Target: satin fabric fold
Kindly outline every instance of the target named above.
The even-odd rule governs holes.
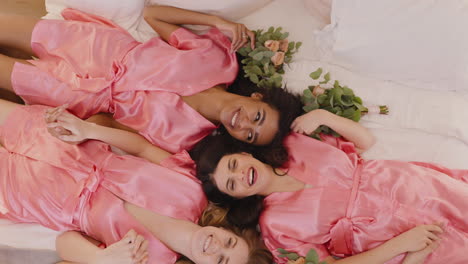
[[[288,174],[312,186],[296,192],[274,193],[265,198],[263,211],[260,220],[260,225],[265,243],[275,256],[277,256],[276,248],[283,248],[304,255],[312,248],[316,249],[321,259],[333,255],[345,257],[367,251],[400,234],[420,224],[444,223],[443,243],[427,259],[425,263],[466,263],[465,250],[468,246],[468,197],[468,170],[451,170],[437,165],[426,163],[385,160],[362,160],[356,152],[353,144],[330,136],[323,136],[323,142],[298,134],[292,134],[284,141],[290,152]],[[386,263],[400,263],[405,255],[400,255]],[[276,257],[278,263],[286,263],[286,260]]]
[[[168,43],[157,37],[143,43],[135,41],[129,34],[107,19],[71,9],[67,9],[62,12],[66,20],[43,20],[37,23],[33,31],[31,45],[39,60],[30,61],[34,66],[17,63],[13,66],[12,79],[13,90],[29,104],[40,104],[54,106],[68,104],[71,112],[83,119],[100,112],[112,112],[116,120],[138,131],[151,142],[173,153],[188,149],[213,130],[215,126],[186,104],[180,97],[196,94],[219,84],[230,84],[235,78],[239,69],[235,53],[230,52],[231,43],[228,38],[215,28],[203,35],[196,35],[183,28],[175,30],[171,35]]]
[[[11,114],[0,129],[1,140],[4,147],[0,148],[0,200],[8,212],[0,216],[16,222],[38,223],[49,228],[60,231],[77,230],[109,245],[121,239],[130,229],[134,229],[145,237],[149,242],[149,263],[158,263],[173,264],[179,256],[154,237],[124,209],[124,200],[157,213],[176,218],[194,222],[198,220],[207,203],[199,182],[194,176],[194,164],[186,152],[171,156],[163,161],[169,168],[151,163],[145,160],[131,156],[118,156],[109,151],[109,145],[95,141],[88,141],[77,146],[68,144],[54,138],[47,131],[43,117],[46,106],[18,106]]]

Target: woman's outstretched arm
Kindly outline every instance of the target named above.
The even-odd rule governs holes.
[[[163,160],[172,154],[153,145],[144,138],[138,134],[123,130],[99,125],[94,123],[85,121],[65,111],[62,110],[57,112],[52,112],[53,117],[46,116],[46,120],[49,120],[48,128],[53,128],[60,127],[66,129],[71,135],[53,135],[64,141],[71,142],[80,142],[87,139],[92,139],[99,140],[118,148],[132,155],[146,159],[151,162],[158,164]]]
[[[164,40],[168,41],[172,32],[179,28],[179,25],[183,24],[204,25],[216,27],[221,30],[230,32],[232,35],[232,44],[231,49],[234,51],[248,43],[250,38],[250,43],[253,49],[255,42],[255,34],[242,24],[232,22],[216,16],[178,8],[169,6],[152,5],[145,8],[144,13],[144,18],[148,23]]]
[[[313,133],[319,126],[324,125],[329,127],[341,135],[348,140],[354,143],[359,153],[367,150],[375,144],[375,137],[370,132],[370,131],[358,123],[349,119],[341,117],[322,109],[317,109],[300,116],[292,123],[291,128],[294,132],[301,133],[309,135]]]
[[[406,264],[416,264],[423,263],[425,258],[438,246],[439,236],[444,231],[437,225],[420,225],[394,238],[375,248],[353,256],[337,260],[332,257],[328,257],[325,261],[329,264],[359,264],[363,263],[382,264],[401,254],[408,253],[403,263]]]
[[[56,238],[56,247],[59,257],[66,261],[65,263],[83,263],[96,264],[100,263],[127,264],[131,264],[135,263],[140,264],[146,263],[147,257],[147,241],[141,236],[137,234],[134,230],[130,230],[121,240],[104,249],[98,247],[99,242],[81,234],[81,233],[74,231],[70,231],[63,233]]]

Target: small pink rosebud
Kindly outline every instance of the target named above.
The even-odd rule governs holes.
[[[316,97],[320,95],[325,93],[325,89],[321,87],[318,85],[314,87],[312,91],[312,94]]]
[[[280,42],[275,40],[267,40],[264,44],[264,46],[268,48],[270,51],[277,52],[279,48],[280,44]]]
[[[271,60],[275,66],[279,66],[279,65],[283,64],[285,56],[285,53],[280,51],[279,52],[275,52],[275,53],[271,58]]]
[[[289,41],[286,39],[282,40],[280,40],[279,43],[279,50],[284,51],[282,52],[286,52],[288,51]]]

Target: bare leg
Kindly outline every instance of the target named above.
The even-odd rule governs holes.
[[[16,59],[0,54],[0,88],[2,88],[14,92],[12,87],[11,76],[14,64],[18,62],[25,64],[31,64],[25,60],[17,59]]]
[[[39,19],[25,16],[15,15],[0,13],[0,45],[14,48],[19,49],[26,52],[31,55],[33,55],[33,52],[31,48],[31,37],[35,24],[41,20]]]

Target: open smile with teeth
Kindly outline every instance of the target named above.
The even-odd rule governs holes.
[[[247,182],[249,186],[251,186],[255,183],[256,179],[256,173],[254,168],[252,167],[251,167],[248,172],[248,182]]]
[[[237,124],[239,119],[240,109],[238,110],[233,114],[230,125],[231,125],[232,128],[235,128]]]
[[[209,248],[213,238],[213,235],[209,235],[205,241],[205,242],[203,246],[203,252],[205,253],[208,249]]]

